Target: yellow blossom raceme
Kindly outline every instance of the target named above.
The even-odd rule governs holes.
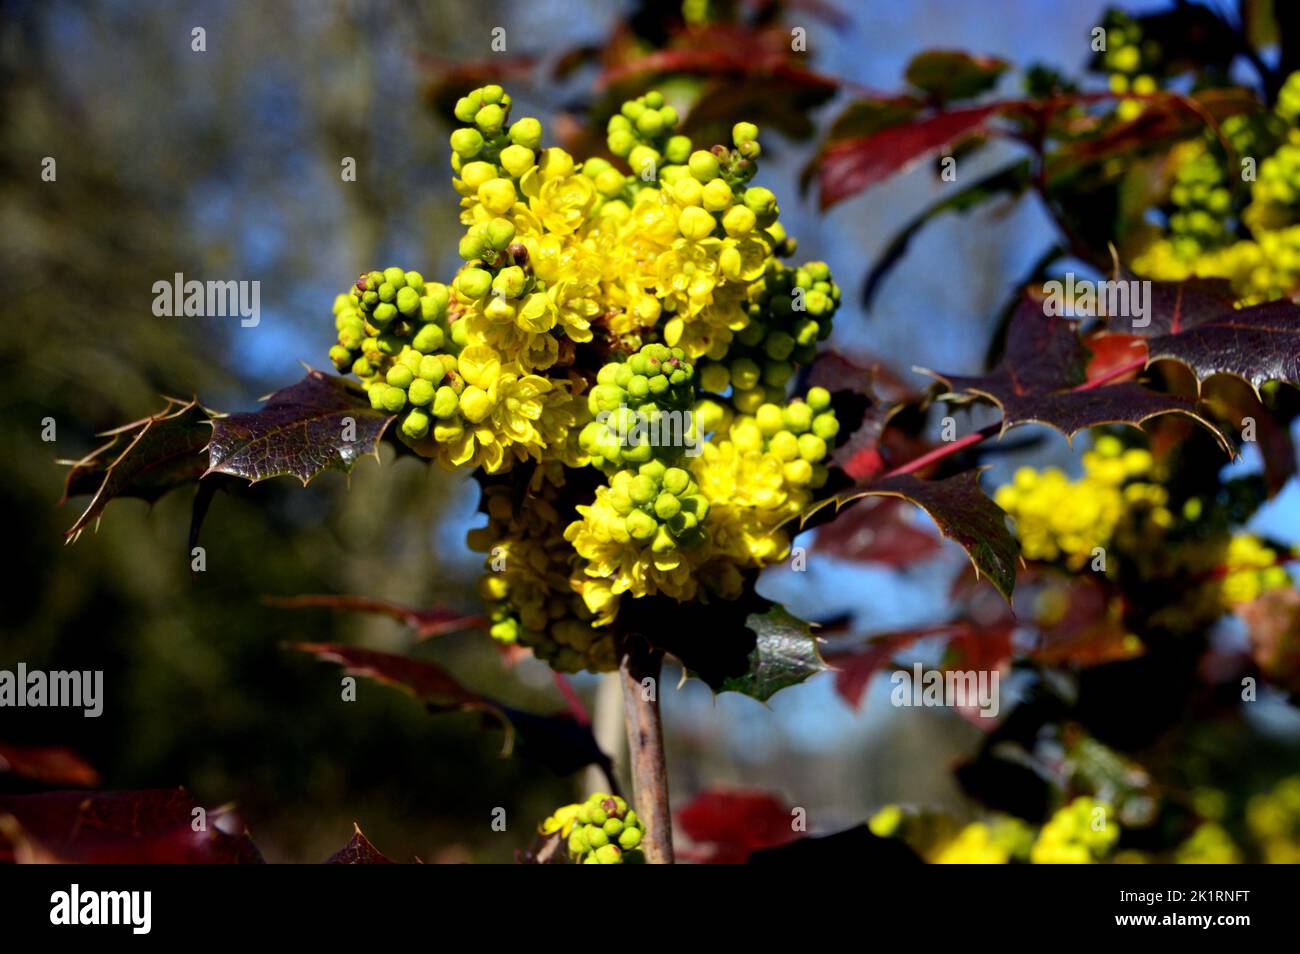
[[[1102,860],[1114,847],[1119,838],[1120,828],[1109,805],[1081,795],[1056,812],[1040,830],[1030,852],[1030,861],[1035,864],[1087,864]]]
[[[1246,806],[1246,822],[1264,862],[1271,864],[1300,864],[1300,776],[1292,776],[1279,781],[1271,791],[1252,796]]]

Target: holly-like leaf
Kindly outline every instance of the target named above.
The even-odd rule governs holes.
[[[362,832],[359,826],[354,821],[354,835],[344,847],[327,859],[326,864],[364,865],[373,864],[395,864],[391,860],[378,851]]]
[[[26,863],[147,864],[170,863],[202,864],[221,863],[262,863],[262,859],[243,827],[226,811],[214,810],[203,813],[204,825],[195,826],[198,806],[184,789],[169,789],[95,793],[53,792],[34,795],[0,796],[0,859]]]
[[[749,669],[743,676],[731,678],[722,683],[721,690],[739,692],[763,702],[784,688],[801,683],[811,676],[829,669],[820,654],[817,640],[808,624],[792,615],[782,607],[774,606],[766,612],[751,614],[745,621],[745,625],[756,634],[756,644],[749,657]]]
[[[163,412],[107,432],[111,440],[81,460],[73,463],[67,477],[63,499],[87,493],[95,494],[89,505],[65,535],[74,541],[83,530],[100,516],[109,502],[118,497],[131,497],[153,502],[175,487],[197,481],[206,470],[207,460],[203,452],[212,437],[211,414],[195,402],[169,401]]]
[[[818,161],[817,178],[823,210],[942,150],[949,149],[962,140],[985,130],[991,120],[1007,108],[1006,104],[995,103],[986,105],[936,113],[906,124],[889,126],[868,135],[835,143],[827,147]]]
[[[312,370],[301,382],[270,394],[262,410],[214,418],[208,473],[223,473],[255,482],[275,476],[290,475],[298,477],[304,485],[324,470],[350,471],[360,456],[377,453],[378,441],[396,416],[372,409],[366,397],[342,379]]]
[[[1006,61],[990,56],[978,56],[955,50],[928,50],[916,55],[906,67],[905,77],[908,82],[938,102],[973,98],[993,88],[1009,65]]]
[[[100,778],[98,772],[72,750],[61,746],[19,746],[0,742],[0,774],[6,773],[47,786],[61,788],[93,788],[99,785]]]
[[[1148,360],[1174,359],[1189,367],[1200,383],[1214,374],[1229,374],[1247,381],[1258,394],[1259,388],[1268,381],[1282,381],[1300,387],[1300,307],[1287,299],[1238,309],[1229,309],[1207,320],[1197,321],[1192,315],[1184,315],[1183,329],[1148,339]]]
[[[801,837],[792,824],[792,809],[772,794],[761,791],[741,791],[709,790],[700,793],[676,813],[677,825],[694,846],[677,846],[678,856],[698,863],[715,864],[743,864],[754,850],[782,845]]]
[[[594,763],[612,777],[611,761],[595,741],[590,725],[580,722],[569,712],[542,715],[519,710],[470,690],[437,664],[404,656],[353,646],[334,644],[298,643],[288,647],[343,666],[349,673],[369,678],[409,693],[433,712],[472,711],[484,713],[506,730],[502,755],[515,753],[544,765],[560,775],[566,775]]]
[[[355,596],[319,594],[305,594],[291,597],[266,597],[264,602],[272,606],[287,609],[324,608],[336,611],[372,613],[393,618],[414,630],[417,639],[421,640],[463,631],[483,628],[486,621],[482,615],[464,613],[443,607],[420,609],[404,606],[385,600]]]
[[[830,497],[805,511],[800,518],[803,525],[831,506],[837,514],[846,504],[867,496],[899,497],[921,507],[933,520],[945,537],[955,540],[965,549],[977,573],[983,574],[1009,601],[1014,587],[1018,545],[1006,526],[1006,514],[983,493],[979,486],[979,471],[968,471],[948,478],[932,481],[922,480],[910,474],[901,474],[878,481],[865,488]]]
[[[1126,424],[1134,427],[1153,417],[1171,413],[1184,414],[1213,431],[1231,457],[1231,443],[1199,412],[1197,401],[1152,390],[1134,381],[1107,382],[1105,378],[1086,379],[1089,353],[1079,336],[1074,321],[1044,315],[1044,302],[1026,294],[1010,320],[1004,357],[992,372],[982,375],[931,374],[946,384],[953,395],[971,394],[995,402],[1003,412],[1001,431],[1029,422],[1050,425],[1070,437],[1081,430],[1104,424]]]

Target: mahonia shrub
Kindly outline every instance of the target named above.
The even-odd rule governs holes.
[[[658,595],[679,601],[737,599],[755,572],[787,557],[791,539],[783,526],[815,500],[828,478],[827,461],[840,429],[829,391],[819,387],[794,396],[796,373],[828,335],[840,294],[824,262],[786,264],[796,245],[782,227],[776,195],[754,182],[762,150],[754,124],[736,123],[730,143],[701,148],[676,131],[678,115],[654,90],[624,104],[608,123],[607,145],[618,163],[544,146],[542,124],[533,117],[511,118],[512,99],[501,87],[489,84],[458,100],[454,114],[463,125],[451,134],[453,184],[461,197],[461,269],[443,284],[396,266],[366,272],[334,303],[338,338],[329,355],[337,369],[359,378],[374,408],[397,416],[397,437],[416,453],[478,475],[488,524],[470,534],[471,545],[488,556],[480,591],[489,606],[493,638],[527,646],[559,671],[610,670],[618,661],[613,628],[624,600]],[[508,475],[528,467],[527,504],[519,505]]]

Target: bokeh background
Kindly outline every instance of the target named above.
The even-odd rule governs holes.
[[[434,658],[481,691],[542,711],[562,707],[546,669],[528,661],[508,673],[482,634],[455,635],[414,647],[409,632],[393,620],[273,608],[263,597],[336,592],[471,609],[478,558],[463,543],[478,501],[474,485],[408,459],[362,462],[349,478],[329,473],[304,490],[286,478],[217,499],[203,531],[209,569],[191,581],[186,556],[189,495],[113,503],[97,531],[66,547],[63,535],[85,500],[58,507],[63,474],[55,459],[75,459],[98,445],[95,433],[158,410],[161,395],[198,396],[210,407],[237,411],[301,375],[301,361],[322,367],[333,336],[330,303],[361,269],[398,263],[441,278],[453,274],[459,228],[435,86],[450,66],[489,59],[492,27],[506,28],[505,71],[533,58],[532,80],[510,85],[518,114],[538,115],[549,126],[578,121],[593,98],[593,69],[577,68],[562,81],[537,81],[570,49],[605,44],[620,24],[656,5],[572,0],[421,2],[395,0],[150,3],[4,0],[0,44],[0,233],[5,331],[0,335],[0,485],[11,561],[0,578],[0,667],[105,670],[106,710],[98,720],[58,710],[0,712],[0,741],[71,746],[100,770],[105,788],[188,787],[202,804],[236,803],[268,861],[319,861],[344,844],[356,819],[379,848],[396,859],[507,861],[550,808],[573,799],[582,781],[499,755],[501,736],[472,715],[430,716],[402,694],[364,683],[355,705],[339,702],[338,670],[281,647],[297,640],[352,642]],[[797,183],[814,143],[766,135],[761,182],[775,190],[802,257],[826,259],[846,292],[833,344],[877,353],[897,368],[981,368],[998,307],[1050,242],[1048,219],[1032,199],[938,220],[914,243],[867,313],[857,302],[862,276],[895,230],[941,194],[931,168],[916,168],[822,216]],[[854,712],[821,675],[763,705],[690,683],[664,691],[675,800],[714,786],[760,786],[807,810],[813,829],[835,830],[894,800],[961,809],[950,765],[978,744],[979,731],[946,711],[893,710],[880,690]],[[1103,2],[830,1],[838,19],[794,2],[783,16],[806,30],[816,69],[873,89],[895,89],[908,59],[925,48],[959,48],[1081,75]],[[814,551],[807,573],[772,571],[761,589],[811,617],[849,613],[862,634],[943,619],[949,582],[964,560],[954,551],[903,572],[837,565]],[[166,319],[152,315],[153,283],[173,275],[261,281],[261,323],[252,329],[230,319]],[[1276,539],[1297,542],[1300,492],[1293,483],[1254,523]],[[1072,460],[1062,438],[1047,436],[997,466]],[[1285,742],[1300,738],[1295,710],[1260,706],[1260,730]],[[998,165],[998,151],[986,149],[968,175]],[[356,159],[357,181],[340,181],[341,158]],[[575,682],[589,705],[596,706],[596,679]],[[506,834],[490,829],[495,806],[512,821]],[[45,156],[57,159],[57,182],[39,178]],[[192,28],[205,28],[207,52],[191,51]],[[57,421],[57,442],[40,440],[45,417]],[[838,111],[832,102],[810,116],[821,127]]]

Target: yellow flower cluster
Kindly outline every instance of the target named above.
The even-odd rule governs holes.
[[[1140,525],[1160,527],[1172,523],[1172,516],[1165,508],[1167,493],[1158,483],[1137,479],[1151,474],[1153,465],[1151,453],[1137,448],[1125,449],[1118,439],[1105,434],[1097,439],[1092,450],[1083,455],[1084,476],[1074,481],[1056,467],[1040,471],[1023,466],[1015,474],[1012,482],[997,489],[994,501],[1013,518],[1025,558],[1045,562],[1061,562],[1072,570],[1080,570],[1093,560],[1097,548],[1109,548],[1123,522],[1130,528]]]
[[[1253,157],[1264,148],[1273,152],[1259,160],[1257,176],[1250,182],[1250,200],[1238,218],[1251,237],[1225,243],[1221,240],[1204,245],[1161,234],[1150,234],[1132,260],[1136,273],[1158,280],[1180,281],[1193,277],[1228,279],[1243,306],[1294,295],[1300,287],[1300,193],[1294,184],[1300,171],[1300,126],[1292,104],[1300,97],[1300,72],[1287,77],[1277,108],[1263,119],[1284,128],[1283,142],[1261,136],[1244,117],[1232,117],[1223,128],[1240,154]],[[1200,143],[1190,143],[1172,153],[1178,161],[1178,177],[1191,176],[1205,188],[1207,177],[1214,180],[1206,194],[1215,200],[1193,213],[1201,224],[1200,232],[1225,238],[1232,233],[1232,217],[1224,169],[1204,167],[1218,163]]]
[[[1109,805],[1081,795],[1054,813],[1039,832],[1030,852],[1030,861],[1035,864],[1087,864],[1101,860],[1113,849],[1120,836],[1120,830]]]
[[[1248,827],[1259,846],[1264,862],[1274,864],[1300,864],[1300,776],[1293,776],[1279,782],[1270,792],[1258,794],[1247,803],[1246,818]]]

